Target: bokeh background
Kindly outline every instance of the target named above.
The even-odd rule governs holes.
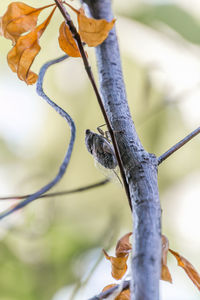
[[[117,240],[124,234],[132,230],[131,214],[125,194],[117,179],[98,189],[66,196],[37,200],[29,206],[4,220],[0,225],[0,300],[43,300],[86,299],[100,292],[105,285],[114,282],[110,274],[110,265],[102,256],[102,248],[107,249],[112,256]],[[117,19],[116,26],[119,40],[124,76],[130,108],[140,139],[148,151],[160,155],[195,128],[199,126],[200,108],[200,2],[196,0],[152,1],[132,0],[113,0],[114,13]],[[54,177],[64,156],[69,139],[69,129],[64,121],[35,93],[35,86],[25,86],[9,68],[6,61],[7,52],[11,49],[11,42],[1,37],[0,72],[0,196],[19,195],[36,191]],[[200,271],[200,141],[198,136],[159,167],[159,184],[162,209],[162,231],[168,238],[172,249],[182,254]],[[87,151],[84,142],[85,129],[89,128],[93,130],[104,122],[81,60],[71,59],[51,67],[47,73],[44,84],[46,93],[69,113],[76,123],[77,131],[76,143],[68,170],[61,182],[53,188],[54,192],[79,187],[102,180],[106,175],[94,165],[93,159]],[[173,280],[173,284],[161,282],[161,300],[199,300],[199,292],[173,258],[169,255],[169,267]],[[46,61],[63,55],[57,41],[59,26],[62,20],[58,10],[40,41],[42,49],[35,61],[32,69],[37,72]],[[94,49],[87,49],[90,63],[97,79],[97,73]],[[1,212],[17,201],[0,201]],[[0,16],[4,13],[10,1],[0,2]],[[28,5],[37,6],[36,1],[25,1]],[[44,19],[48,12],[42,12],[40,20]],[[38,5],[44,5],[50,2],[42,0]],[[73,1],[73,5],[78,8],[78,1]]]

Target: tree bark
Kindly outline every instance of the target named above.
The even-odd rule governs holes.
[[[100,46],[96,47],[96,54],[99,77],[100,87],[105,109],[113,129],[119,150],[130,194],[133,211],[133,241],[132,268],[131,299],[138,300],[159,300],[159,284],[161,265],[161,213],[158,189],[157,180],[157,168],[158,162],[156,156],[145,151],[138,137],[130,112],[128,105],[121,66],[119,48],[115,28],[111,30],[108,37]],[[87,11],[93,18],[100,19],[106,19],[110,22],[113,17],[111,6],[111,0],[83,0]]]

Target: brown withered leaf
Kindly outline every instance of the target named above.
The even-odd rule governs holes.
[[[104,19],[98,19],[88,18],[85,14],[84,10],[82,7],[78,10],[77,10],[69,4],[65,3],[68,6],[77,14],[79,29],[79,33],[82,40],[84,42],[89,46],[91,47],[95,47],[102,43],[107,37],[114,24],[116,20],[114,19],[110,22],[109,22]]]
[[[128,289],[123,291],[120,293],[120,295],[114,300],[130,300],[131,298],[130,289]]]
[[[130,297],[130,289],[127,289],[123,291],[113,300],[128,300],[132,299]],[[103,292],[117,285],[115,284],[110,284],[103,288],[102,292]]]
[[[161,280],[167,281],[171,283],[172,283],[172,278],[168,268],[167,265],[162,265],[161,276]]]
[[[77,17],[78,17],[79,31],[82,41],[83,41],[88,44],[87,45],[91,47],[95,47],[102,43],[107,37],[114,24],[116,20],[114,19],[110,22],[106,21],[105,19],[101,19],[97,20],[92,18],[89,18],[86,16],[83,8],[80,8]]]
[[[177,260],[178,265],[183,268],[185,272],[186,272],[188,276],[200,291],[200,276],[196,270],[195,269],[193,265],[185,258],[178,253],[170,249],[168,250],[174,255]]]
[[[58,37],[60,47],[65,53],[72,57],[81,57],[81,55],[75,40],[74,39],[70,30],[68,26],[65,22],[63,22],[60,27],[59,32],[59,39]]]
[[[169,244],[168,240],[166,236],[162,235],[162,264],[161,275],[161,279],[169,282],[172,283],[172,279],[171,275],[167,266],[167,256],[169,248]]]
[[[132,245],[130,244],[129,239],[130,235],[132,235],[132,232],[128,232],[130,233],[125,234],[122,238],[118,240],[115,251],[117,257],[109,256],[105,250],[103,250],[105,256],[111,263],[112,269],[111,273],[113,277],[114,278],[118,280],[121,279],[126,272],[127,268],[127,261],[131,248],[132,250]]]
[[[53,4],[38,8],[34,8],[25,4],[26,3],[18,2],[11,2],[13,3],[9,4],[8,8],[5,14],[1,17],[0,24],[0,34],[4,36],[6,38],[12,40],[13,44],[15,44],[17,40],[20,36],[22,34],[33,29],[37,24],[38,17],[40,13],[43,9],[44,9],[56,4]]]
[[[130,232],[126,234],[117,242],[115,253],[116,253],[116,257],[120,257],[128,254],[132,248],[132,246],[129,241],[129,238],[132,234],[132,232]]]
[[[112,270],[111,273],[114,279],[115,278],[117,280],[121,279],[124,275],[126,273],[127,267],[127,263],[126,263],[128,258],[128,254],[124,255],[126,256],[117,257],[109,256],[105,250],[103,248],[103,252],[107,260],[109,260],[111,263]]]
[[[56,6],[52,11],[48,18],[41,24],[37,27],[35,28],[29,33],[23,36],[19,37],[16,44],[11,50],[8,54],[7,58],[8,64],[13,72],[16,72],[19,78],[20,79],[26,82],[28,85],[33,84],[37,81],[37,77],[39,77],[34,72],[30,71],[30,68],[36,56],[39,52],[41,48],[39,44],[39,39],[45,30],[49,23],[56,8]]]

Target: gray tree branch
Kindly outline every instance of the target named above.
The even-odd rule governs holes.
[[[99,76],[100,88],[103,99],[105,109],[115,135],[130,193],[133,210],[134,232],[132,267],[132,274],[131,289],[132,299],[139,300],[159,300],[159,287],[161,256],[161,230],[160,219],[161,213],[157,181],[157,160],[155,156],[145,151],[140,141],[130,114],[126,94],[121,66],[119,49],[115,29],[113,29],[110,33],[106,41],[96,48],[96,53]],[[91,16],[97,19],[102,18],[109,21],[113,18],[110,0],[83,0],[87,7]]]
[[[105,291],[100,293],[100,294],[93,297],[88,300],[98,300],[105,299],[112,295],[116,290],[119,286],[120,285],[117,285]],[[130,286],[130,281],[125,281],[123,282],[122,291],[123,291],[129,288]]]

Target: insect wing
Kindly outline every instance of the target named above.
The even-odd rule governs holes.
[[[94,159],[98,161],[102,166],[109,169],[113,169],[117,167],[117,162],[112,144],[110,144],[106,138],[87,129],[86,131],[86,135],[85,140],[86,146],[89,152],[93,155]]]

